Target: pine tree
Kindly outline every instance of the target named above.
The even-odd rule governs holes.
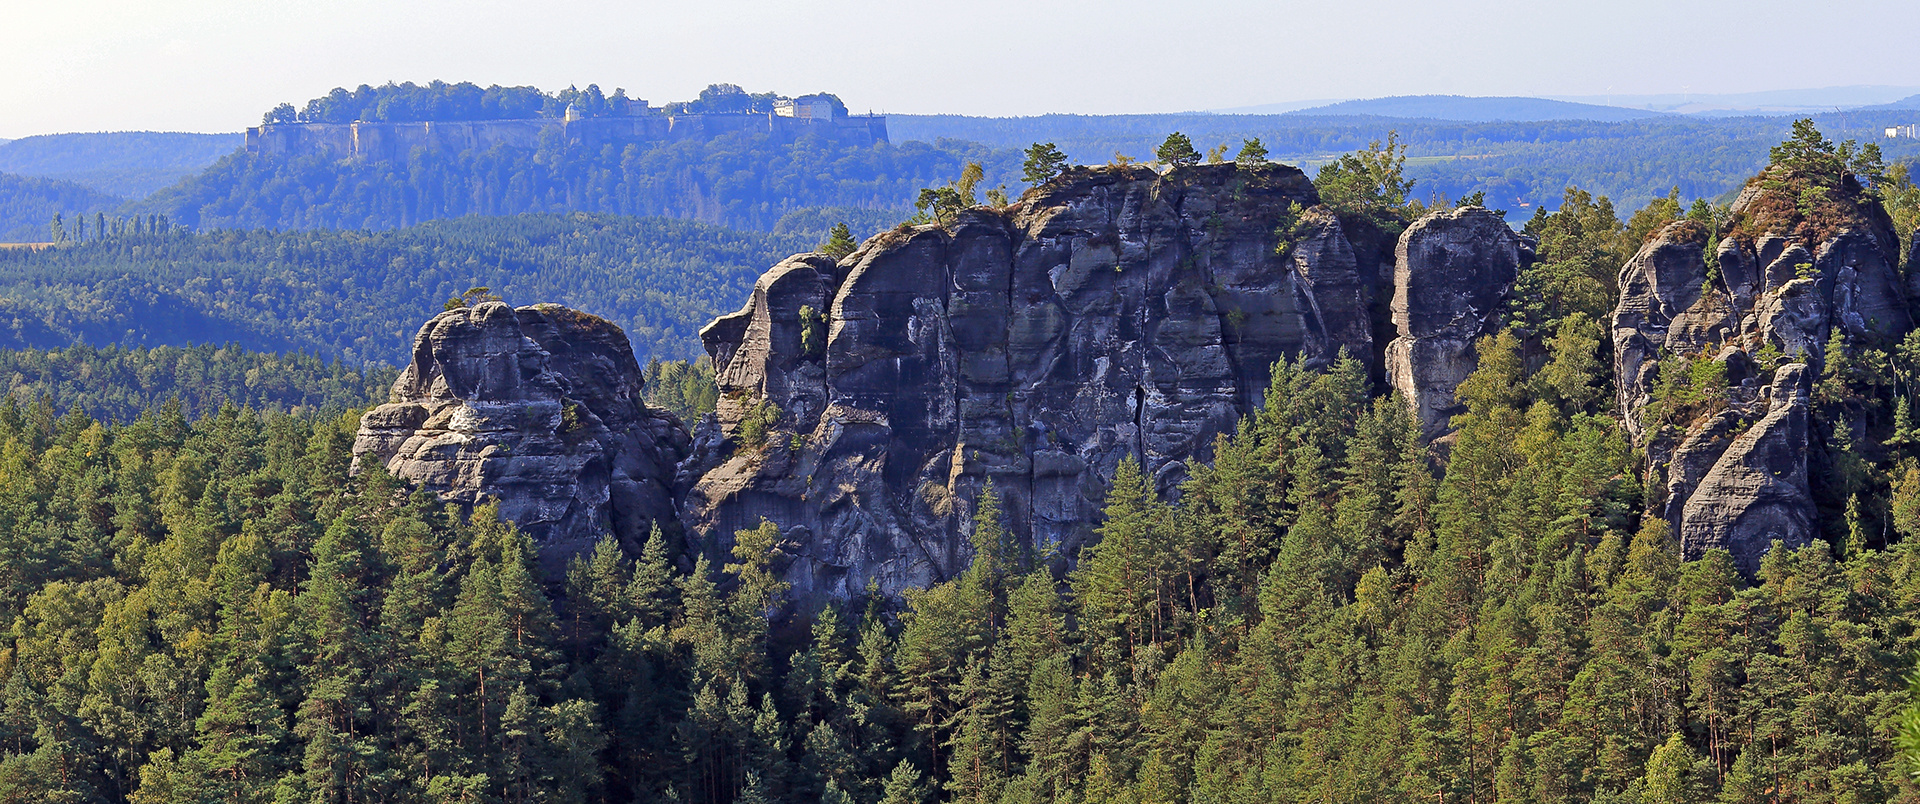
[[[842,259],[857,249],[859,244],[854,238],[849,227],[844,221],[834,225],[830,230],[828,239],[818,250],[834,260]]]
[[[1243,144],[1235,158],[1235,162],[1243,168],[1251,168],[1267,163],[1268,150],[1257,137],[1243,140]]]
[[[1068,158],[1052,142],[1047,143],[1035,143],[1026,150],[1023,168],[1023,181],[1034,187],[1044,185],[1063,172],[1068,165]]]
[[[1156,158],[1162,163],[1171,167],[1183,167],[1198,164],[1202,155],[1196,150],[1188,137],[1176,131],[1168,136],[1156,150]]]

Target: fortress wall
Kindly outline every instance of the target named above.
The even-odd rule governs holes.
[[[351,124],[268,124],[247,130],[246,148],[249,152],[273,155],[322,153],[344,158],[353,152]]]

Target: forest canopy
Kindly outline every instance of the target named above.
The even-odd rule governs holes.
[[[576,214],[463,218],[386,231],[219,230],[196,234],[157,218],[98,219],[85,223],[95,235],[50,250],[0,250],[0,323],[0,346],[54,348],[76,344],[138,346],[228,343],[259,351],[302,351],[350,362],[405,363],[415,331],[451,297],[475,286],[490,286],[512,303],[559,302],[610,319],[626,331],[640,357],[691,358],[701,353],[696,331],[714,317],[735,309],[764,268],[817,242],[809,235],[779,236],[719,229],[676,220]]]

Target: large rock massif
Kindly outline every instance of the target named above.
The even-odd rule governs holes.
[[[1889,347],[1913,328],[1908,290],[1898,268],[1900,244],[1889,221],[1876,203],[1841,203],[1808,221],[1756,178],[1733,204],[1734,232],[1716,242],[1702,222],[1672,222],[1654,234],[1620,273],[1621,297],[1612,322],[1617,400],[1627,428],[1648,456],[1649,513],[1669,521],[1688,559],[1714,548],[1727,548],[1748,574],[1775,540],[1791,548],[1818,536],[1815,497],[1821,474],[1809,465],[1825,458],[1822,424],[1810,419],[1807,387],[1822,368],[1832,336],[1849,349]],[[1729,388],[1690,421],[1654,420],[1671,412],[1656,410],[1662,370],[1683,370],[1677,359],[1720,362]],[[1861,189],[1848,178],[1840,202],[1861,197]]]
[[[875,238],[843,260],[801,254],[768,271],[741,312],[716,320],[703,334],[723,394],[716,420],[698,434],[694,459],[683,468],[682,522],[693,531],[727,534],[766,519],[781,525],[796,595],[857,595],[871,579],[888,593],[949,577],[965,565],[973,503],[989,481],[1003,498],[1009,528],[1038,546],[1055,545],[1070,554],[1090,536],[1111,477],[1122,458],[1135,457],[1162,491],[1171,491],[1214,438],[1261,401],[1275,360],[1328,364],[1342,352],[1370,362],[1376,354],[1367,310],[1374,291],[1335,217],[1313,209],[1318,195],[1300,171],[1275,164],[1251,171],[1226,164],[1179,168],[1163,176],[1145,168],[1076,169],[1009,208],[967,210],[949,225],[904,228]],[[1283,221],[1294,242],[1280,243]]]
[[[1499,331],[1517,278],[1533,258],[1531,244],[1482,207],[1439,210],[1401,235],[1389,272],[1383,231],[1368,227],[1353,239],[1296,168],[1218,164],[1156,172],[1142,167],[1075,168],[1008,207],[967,209],[942,225],[902,226],[838,260],[816,253],[792,256],[762,275],[745,307],[703,331],[721,395],[718,410],[690,434],[674,418],[642,404],[641,374],[624,336],[608,322],[560,307],[487,304],[441,313],[423,328],[391,402],[365,415],[354,455],[466,506],[488,499],[539,540],[551,568],[610,532],[632,550],[656,522],[717,549],[737,530],[773,522],[784,574],[802,601],[858,595],[872,584],[888,595],[950,577],[966,565],[975,503],[992,484],[1009,530],[1031,545],[1069,557],[1088,540],[1117,465],[1134,457],[1162,493],[1171,493],[1218,436],[1262,403],[1275,360],[1326,366],[1344,353],[1364,362],[1409,403],[1429,438],[1445,438],[1460,382],[1477,367],[1476,339]],[[1648,454],[1648,515],[1666,519],[1689,558],[1722,547],[1750,574],[1773,543],[1803,544],[1817,536],[1825,426],[1809,398],[1830,338],[1882,348],[1914,328],[1890,222],[1871,204],[1809,224],[1757,189],[1735,205],[1736,233],[1716,242],[1703,224],[1679,221],[1656,232],[1623,270],[1612,335],[1618,402],[1629,433]],[[1660,399],[1661,372],[1682,359],[1723,363],[1725,393],[1681,412]]]
[[[636,551],[654,523],[674,520],[671,474],[689,446],[685,428],[669,414],[647,407],[642,400],[642,374],[625,333],[608,321],[551,304],[514,309],[497,301],[444,312],[424,325],[415,339],[412,360],[395,384],[390,401],[365,414],[354,447],[356,471],[375,461],[397,476],[466,506],[497,500],[501,513],[543,544],[542,558],[550,572],[609,533]]]

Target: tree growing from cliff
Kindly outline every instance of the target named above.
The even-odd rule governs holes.
[[[1344,155],[1337,160],[1322,167],[1314,181],[1323,201],[1341,214],[1364,216],[1394,232],[1405,227],[1410,209],[1409,196],[1415,181],[1405,176],[1404,169],[1407,147],[1398,141],[1397,132],[1391,132],[1386,142],[1372,141],[1366,149]]]
[[[1054,143],[1035,143],[1026,150],[1023,168],[1023,180],[1033,187],[1044,184],[1062,172],[1068,164],[1068,157],[1056,147]]]
[[[819,247],[819,251],[837,260],[851,254],[858,246],[858,242],[853,238],[850,228],[847,223],[841,222],[832,227],[827,241]]]
[[[1243,139],[1243,144],[1235,158],[1235,162],[1243,167],[1253,167],[1267,163],[1267,159],[1269,152],[1258,137]]]
[[[1194,147],[1189,137],[1177,131],[1169,135],[1155,151],[1156,160],[1170,167],[1182,167],[1198,164],[1203,156]]]
[[[494,293],[490,287],[484,286],[471,287],[462,294],[448,298],[444,305],[444,310],[448,311],[476,306],[483,303],[503,301],[502,297]]]

